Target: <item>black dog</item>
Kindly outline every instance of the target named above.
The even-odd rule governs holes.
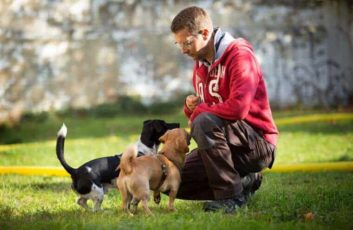
[[[67,129],[64,123],[59,131],[57,137],[56,151],[58,159],[67,172],[71,175],[72,181],[72,188],[79,196],[77,203],[84,208],[88,210],[87,200],[91,198],[94,204],[93,211],[99,210],[104,197],[104,193],[107,192],[109,187],[115,186],[115,180],[119,174],[118,168],[120,161],[121,154],[119,155],[112,156],[95,159],[84,164],[77,169],[73,168],[67,164],[64,158],[64,144],[67,133]],[[167,123],[162,120],[148,120],[144,121],[140,139],[137,144],[138,148],[139,156],[149,154],[156,154],[160,143],[159,139],[167,130],[180,127],[179,123]]]

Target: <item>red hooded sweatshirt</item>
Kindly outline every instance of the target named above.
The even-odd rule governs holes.
[[[197,95],[201,97],[201,102],[192,113],[184,104],[184,111],[187,117],[192,121],[201,113],[206,112],[216,115],[224,119],[233,121],[240,120],[244,120],[262,135],[266,141],[276,146],[278,137],[278,131],[273,119],[265,84],[260,66],[256,59],[251,44],[243,38],[233,39],[224,47],[224,51],[214,63],[208,67],[203,63],[196,61],[193,72],[193,86]]]

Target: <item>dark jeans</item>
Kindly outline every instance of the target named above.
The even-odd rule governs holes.
[[[230,198],[234,197],[242,193],[241,177],[253,172],[259,172],[267,167],[271,168],[275,157],[275,147],[262,138],[253,128],[244,121],[237,121],[233,122],[222,119],[214,115],[207,113],[202,113],[192,122],[191,135],[199,146],[187,155],[184,166],[181,173],[182,181],[176,198],[192,200],[215,200]]]

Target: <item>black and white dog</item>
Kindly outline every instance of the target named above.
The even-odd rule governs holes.
[[[88,198],[92,200],[94,204],[93,211],[99,210],[103,201],[104,195],[108,190],[108,188],[114,186],[116,188],[115,181],[119,174],[118,168],[120,161],[121,154],[113,156],[104,157],[92,160],[75,169],[68,165],[64,158],[64,144],[67,133],[67,127],[63,124],[57,135],[56,153],[60,162],[67,172],[71,175],[72,181],[72,189],[79,195],[77,203],[85,209],[89,209],[87,202]],[[137,145],[139,156],[151,154],[156,154],[160,143],[159,138],[169,129],[179,128],[179,123],[167,123],[162,120],[146,120],[143,124],[140,140],[138,140]]]

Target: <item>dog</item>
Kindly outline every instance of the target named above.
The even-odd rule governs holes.
[[[121,155],[109,156],[96,159],[90,161],[77,168],[73,168],[67,164],[64,158],[64,144],[67,133],[67,127],[63,124],[57,135],[56,150],[57,157],[64,168],[71,176],[72,180],[72,188],[78,195],[77,204],[86,209],[89,209],[87,202],[89,198],[94,202],[93,211],[97,211],[101,209],[101,205],[104,198],[104,194],[112,187],[116,187],[116,183],[115,181],[119,174],[119,170],[116,170],[119,166]],[[138,156],[148,155],[152,155],[157,153],[160,142],[159,138],[168,130],[180,127],[179,123],[167,123],[162,120],[147,120],[143,122],[143,126],[140,138],[137,143],[138,149]]]
[[[130,215],[132,215],[136,212],[138,204],[141,200],[144,211],[148,215],[152,214],[147,204],[148,203],[150,190],[154,190],[154,200],[158,205],[160,201],[160,192],[169,192],[169,203],[168,208],[170,211],[174,211],[174,201],[178,191],[181,180],[181,170],[184,164],[185,156],[189,151],[188,144],[189,146],[191,137],[184,129],[177,128],[175,129],[169,130],[162,136],[158,139],[164,144],[162,149],[157,155],[149,156],[144,156],[137,158],[138,151],[135,145],[129,146],[124,152],[121,159],[120,168],[121,171],[117,180],[117,185],[122,197],[122,209]]]

